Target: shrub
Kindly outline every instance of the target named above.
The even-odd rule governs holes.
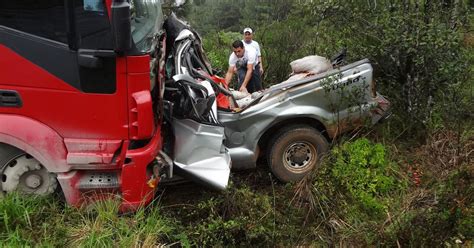
[[[335,183],[347,191],[353,200],[367,211],[375,216],[380,216],[387,210],[389,202],[385,197],[389,195],[392,191],[403,188],[404,183],[395,177],[393,172],[398,170],[393,162],[387,160],[386,152],[384,146],[380,144],[374,144],[365,138],[361,138],[353,142],[348,142],[339,147],[335,147],[332,152],[331,167],[331,176],[335,179]]]
[[[421,189],[411,192],[406,198],[406,205],[395,222],[389,225],[385,233],[392,241],[396,240],[403,246],[424,246],[428,247],[439,246],[444,243],[448,247],[454,245],[458,242],[465,243],[467,248],[474,237],[473,221],[474,193],[474,187],[472,182],[474,177],[474,171],[467,166],[463,166],[456,170],[451,171],[447,178],[440,180],[430,189]],[[391,245],[396,245],[394,241]]]
[[[366,57],[372,62],[379,91],[388,96],[393,105],[394,114],[392,120],[396,125],[395,135],[423,140],[431,125],[452,123],[457,124],[467,117],[466,113],[472,108],[472,95],[465,91],[467,85],[472,85],[472,48],[464,46],[465,33],[469,28],[466,1],[366,1],[320,1],[305,1],[297,8],[304,13],[306,23],[318,26],[318,37],[323,42],[315,45],[316,51],[323,51],[322,46],[337,44],[348,48],[348,62]],[[438,116],[442,116],[447,123],[439,123]],[[465,102],[470,97],[471,107]]]

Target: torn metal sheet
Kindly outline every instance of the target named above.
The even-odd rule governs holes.
[[[217,189],[226,189],[230,173],[231,161],[228,150],[223,146],[224,132],[224,127],[214,126],[202,124],[190,119],[174,119],[173,124],[175,135],[175,153],[174,163],[184,171],[193,179],[199,182],[203,182]]]

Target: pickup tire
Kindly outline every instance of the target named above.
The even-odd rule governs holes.
[[[46,168],[40,164],[38,160],[27,154],[21,150],[6,144],[0,142],[0,196],[11,191],[18,191],[22,193],[41,195],[51,194],[57,189],[57,182],[55,174],[48,172]]]
[[[278,179],[283,182],[291,182],[300,180],[316,166],[320,163],[322,156],[328,151],[328,143],[326,139],[318,130],[306,125],[294,125],[281,129],[269,142],[269,149],[267,153],[267,160],[271,170]]]

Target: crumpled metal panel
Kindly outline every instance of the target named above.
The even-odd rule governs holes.
[[[173,126],[175,134],[174,163],[180,168],[196,182],[203,183],[214,188],[222,190],[227,187],[230,173],[231,161],[229,153],[223,144],[224,134],[224,127],[202,124],[189,119],[173,119]]]

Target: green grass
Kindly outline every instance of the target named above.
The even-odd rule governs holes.
[[[53,197],[28,197],[17,194],[10,194],[0,201],[0,242],[3,247],[21,247],[30,246],[53,247],[61,246],[76,247],[115,247],[119,246],[126,247],[154,247],[173,235],[173,227],[160,213],[160,208],[144,208],[130,215],[122,216],[118,214],[118,202],[110,201],[98,202],[86,209],[77,209],[66,206]]]
[[[102,201],[82,210],[66,206],[54,197],[28,197],[16,194],[10,194],[0,200],[0,247],[154,247],[162,245],[173,245],[187,247],[218,246],[253,246],[263,247],[355,245],[360,246],[436,246],[445,245],[470,247],[474,236],[473,223],[474,172],[471,165],[472,159],[448,168],[433,166],[437,152],[444,154],[442,150],[432,151],[429,144],[398,152],[396,147],[361,139],[337,144],[324,164],[298,184],[283,184],[276,181],[265,166],[253,171],[232,173],[230,188],[224,192],[209,191],[192,184],[172,186],[163,189],[152,204],[133,213],[122,215],[118,213],[118,201]],[[414,183],[413,166],[421,175],[421,183]],[[426,157],[416,165],[410,158],[421,156]],[[377,212],[369,210],[376,205]]]

